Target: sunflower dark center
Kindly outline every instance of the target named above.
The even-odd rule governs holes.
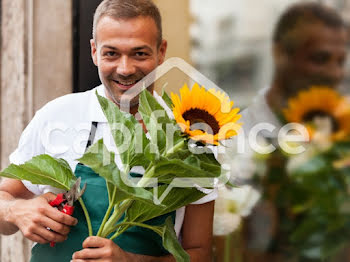
[[[190,125],[196,125],[192,128],[195,129],[199,129],[210,134],[216,134],[219,132],[220,128],[219,124],[215,117],[208,113],[207,111],[199,109],[190,109],[183,114],[183,118],[187,121],[190,121]]]
[[[319,110],[315,110],[309,112],[303,116],[303,121],[307,122],[311,122],[317,117],[328,117],[331,121],[332,128],[332,132],[337,132],[339,129],[339,125],[336,119],[330,114],[326,112]]]

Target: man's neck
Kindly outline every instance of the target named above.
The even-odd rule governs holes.
[[[128,114],[129,113],[135,116],[135,115],[138,111],[138,103],[134,105],[129,104],[128,108],[129,108]],[[109,92],[105,89],[105,93],[107,98],[108,99],[114,103],[118,108],[121,108],[121,105],[111,96]]]

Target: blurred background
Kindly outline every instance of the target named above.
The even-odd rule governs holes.
[[[255,96],[258,90],[269,85],[271,80],[273,67],[271,50],[272,42],[272,34],[275,23],[281,13],[290,5],[297,2],[305,2],[307,1],[287,0],[263,0],[259,1],[249,0],[221,0],[217,1],[203,0],[190,0],[190,8],[193,18],[193,22],[190,27],[191,39],[191,60],[196,68],[211,79],[220,87],[224,89],[233,99],[238,99],[237,104],[242,107],[249,105],[253,96]],[[350,23],[350,1],[344,0],[330,0],[328,1],[318,1],[318,2],[327,4],[339,10],[347,23]],[[349,67],[347,67],[347,83],[349,80]]]
[[[67,93],[84,91],[92,88],[99,84],[97,71],[91,61],[89,40],[91,36],[92,20],[93,13],[100,0],[0,0],[1,32],[0,43],[1,69],[0,74],[1,82],[0,111],[1,115],[0,132],[0,149],[1,167],[8,166],[8,156],[16,147],[20,134],[38,109],[50,100]],[[154,0],[162,12],[164,36],[168,41],[168,50],[167,57],[180,57],[193,66],[229,94],[235,101],[237,105],[243,108],[249,105],[259,89],[269,85],[273,70],[271,50],[272,30],[277,19],[287,6],[298,1],[290,0]],[[28,261],[31,243],[24,240],[20,234],[8,237],[1,237],[0,262],[21,262]],[[332,6],[340,12],[346,23],[350,26],[350,0],[321,0],[317,1]],[[350,67],[346,65],[346,76],[342,88],[347,90],[350,83]],[[174,87],[182,85],[184,81],[176,72],[173,78]]]

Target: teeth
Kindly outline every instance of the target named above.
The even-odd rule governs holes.
[[[136,83],[136,81],[130,82],[123,82],[125,83],[117,81],[118,83],[126,86],[131,85]]]

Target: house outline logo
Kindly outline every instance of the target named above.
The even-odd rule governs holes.
[[[125,112],[130,112],[130,101],[135,97],[170,71],[177,68],[197,83],[203,86],[207,89],[214,89],[226,93],[209,79],[192,66],[182,59],[178,57],[173,57],[168,59],[123,94],[120,101],[120,109]],[[167,188],[158,199],[157,187],[154,187],[154,202],[159,205],[174,187],[196,187],[204,193],[210,193],[206,187],[215,187],[222,183],[225,184],[229,179],[231,166],[226,164],[222,164],[220,177],[216,178],[206,177],[198,178],[190,177],[174,178]],[[129,176],[122,176],[123,182],[129,186],[137,186],[138,178],[133,178]],[[149,178],[149,184],[155,185],[159,184],[157,178]]]

